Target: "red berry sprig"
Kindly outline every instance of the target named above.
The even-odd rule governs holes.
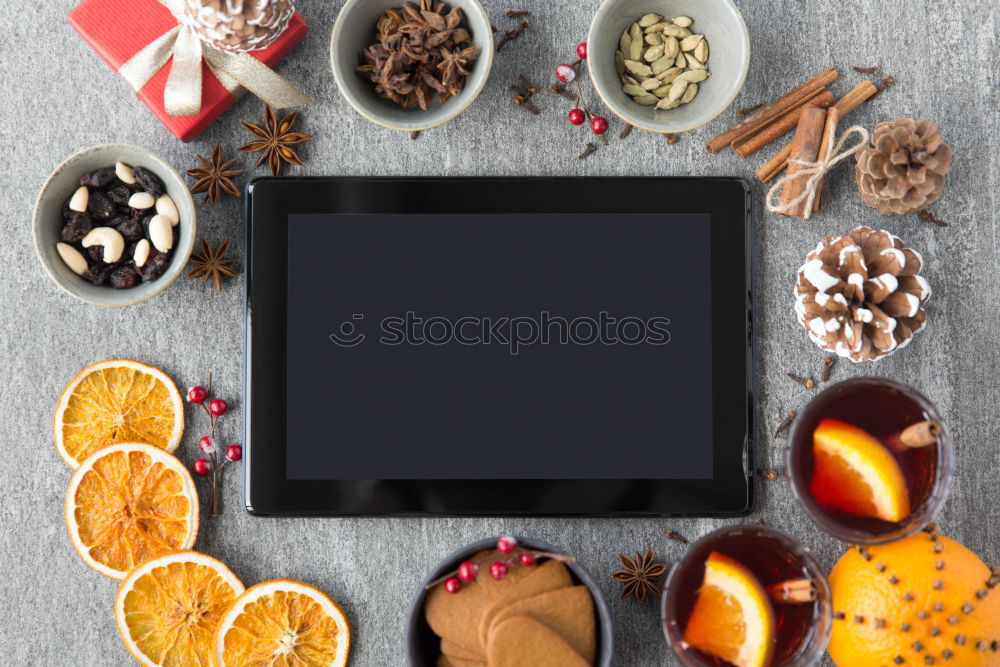
[[[517,539],[511,536],[502,536],[497,540],[496,549],[502,557],[494,559],[489,563],[488,570],[490,576],[496,580],[503,580],[509,573],[511,567],[518,565],[525,567],[534,567],[539,559],[546,558],[557,560],[566,563],[572,563],[576,561],[571,555],[524,549],[519,546]],[[455,571],[450,572],[427,584],[424,590],[429,590],[441,584],[445,591],[452,594],[459,592],[464,584],[471,584],[477,580],[482,563],[467,559],[461,563]]]
[[[220,451],[215,437],[219,419],[228,412],[229,407],[227,402],[220,398],[209,398],[212,384],[212,377],[209,373],[208,388],[194,386],[187,393],[188,401],[203,408],[210,418],[211,426],[210,434],[200,438],[198,444],[200,451],[206,454],[208,458],[198,458],[192,465],[192,470],[197,477],[207,478],[210,490],[211,502],[211,516],[221,515],[219,489],[222,471],[228,465],[242,460],[242,447],[237,444],[228,445],[220,459]]]
[[[593,113],[584,100],[579,80],[579,67],[587,57],[587,42],[580,42],[576,48],[577,60],[571,64],[562,63],[557,66],[555,73],[557,80],[567,86],[575,82],[576,86],[576,92],[575,107],[567,114],[567,119],[570,124],[576,126],[583,125],[589,118],[591,132],[604,140],[603,135],[607,132],[609,124],[606,118]],[[559,92],[572,99],[572,93],[561,89]]]

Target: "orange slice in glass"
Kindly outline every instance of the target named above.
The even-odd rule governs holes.
[[[810,486],[810,494],[821,505],[856,516],[869,517],[895,522],[904,520],[910,513],[907,484],[899,465],[889,450],[878,440],[860,428],[838,420],[825,419],[815,428],[813,442],[814,468]]]
[[[121,579],[137,565],[155,556],[192,547],[196,539],[199,510],[197,492],[191,475],[177,458],[159,448],[145,444],[116,444],[97,451],[82,463],[71,478],[65,501],[65,518],[73,545],[86,564],[109,577]]]
[[[160,370],[135,361],[113,360],[93,364],[85,368],[66,385],[59,400],[54,417],[53,427],[56,446],[63,459],[73,468],[97,450],[108,445],[125,442],[142,442],[173,452],[180,442],[184,426],[183,401],[173,381]]]
[[[351,633],[347,619],[340,607],[321,591],[309,585],[287,580],[275,580],[258,584],[246,590],[235,602],[221,620],[216,639],[217,660],[220,667],[240,667],[252,665],[267,665],[277,667],[308,666],[339,667],[346,665],[350,647]]]
[[[115,602],[116,623],[126,648],[139,663],[148,667],[166,665],[216,665],[214,639],[222,615],[244,590],[243,585],[224,563],[203,554],[192,551],[181,551],[150,559],[130,572],[119,588]]]
[[[684,640],[688,645],[739,667],[765,667],[771,663],[775,642],[775,621],[773,609],[764,588],[750,570],[736,561],[720,553],[712,552],[706,561],[704,578],[690,617],[684,631]]]

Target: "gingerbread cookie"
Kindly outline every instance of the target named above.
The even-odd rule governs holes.
[[[482,613],[497,599],[528,576],[538,574],[534,568],[512,567],[505,578],[497,580],[484,573],[472,582],[463,584],[459,594],[448,593],[443,586],[436,586],[428,592],[424,608],[426,620],[435,634],[477,654],[485,654],[485,648],[479,641],[478,627]],[[478,553],[472,559],[485,569],[492,560],[499,558],[498,552],[490,550]]]
[[[554,560],[548,560],[539,565],[518,585],[513,587],[497,598],[483,611],[478,624],[478,639],[483,651],[485,651],[489,631],[495,615],[501,610],[516,601],[532,597],[541,593],[571,586],[572,580],[569,572],[562,562]]]
[[[543,624],[558,634],[570,644],[574,650],[590,663],[593,662],[596,650],[596,634],[594,610],[591,594],[585,586],[575,586],[547,592],[514,602],[503,608],[493,617],[493,623],[498,624],[509,618],[517,616],[524,616]]]
[[[523,667],[529,665],[533,667],[590,667],[591,663],[586,660],[562,637],[547,626],[526,616],[514,616],[494,623],[490,631],[487,648],[488,663],[490,667]]]

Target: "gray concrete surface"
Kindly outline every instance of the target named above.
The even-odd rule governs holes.
[[[6,154],[0,189],[0,370],[0,663],[7,665],[125,665],[131,662],[115,631],[111,604],[117,584],[85,568],[70,547],[61,514],[69,471],[51,445],[51,414],[63,383],[88,362],[125,356],[158,365],[186,388],[213,370],[222,393],[236,400],[241,376],[242,279],[233,280],[218,297],[202,284],[184,278],[153,302],[123,310],[104,310],[80,304],[57,289],[41,270],[31,246],[30,217],[35,194],[51,168],[74,149],[107,140],[150,146],[184,169],[220,141],[230,154],[247,139],[239,121],[259,119],[262,104],[248,95],[189,146],[176,141],[83,42],[64,20],[73,0],[12,4],[0,16],[1,145]],[[935,121],[955,150],[956,160],[944,197],[933,209],[952,226],[940,229],[912,218],[885,218],[862,206],[847,168],[831,177],[822,215],[809,223],[762,213],[758,242],[761,421],[769,432],[786,410],[801,407],[809,395],[784,375],[786,371],[816,372],[821,357],[793,319],[791,291],[796,267],[820,237],[864,224],[890,229],[924,252],[934,295],[929,304],[929,326],[910,347],[873,367],[837,366],[836,379],[866,372],[898,378],[925,391],[940,407],[955,436],[958,462],[954,489],[941,518],[944,530],[993,562],[1000,561],[997,473],[1000,466],[998,315],[1000,163],[996,146],[1000,124],[997,45],[1000,16],[995,4],[969,0],[943,3],[927,0],[739,1],[752,35],[752,67],[737,108],[769,99],[833,63],[842,69],[834,90],[841,94],[860,78],[851,65],[878,65],[898,83],[852,117],[865,126],[904,114]],[[279,70],[316,98],[303,114],[303,129],[315,137],[301,151],[308,165],[289,174],[580,175],[750,175],[760,161],[704,153],[703,142],[732,120],[732,112],[670,147],[659,137],[637,132],[580,163],[576,159],[587,132],[566,125],[566,101],[542,94],[540,118],[514,110],[507,87],[519,70],[547,83],[555,63],[572,60],[574,44],[583,38],[598,0],[486,0],[495,24],[507,26],[503,11],[523,5],[534,12],[527,36],[499,54],[487,89],[479,101],[453,123],[414,140],[371,126],[349,108],[337,92],[327,62],[328,36],[341,1],[301,0],[312,33]],[[668,562],[682,551],[660,535],[668,527],[695,538],[727,520],[589,520],[459,519],[267,520],[250,517],[239,508],[239,474],[227,475],[223,518],[203,521],[197,548],[226,560],[247,584],[281,576],[312,582],[343,603],[355,629],[353,665],[402,665],[406,605],[424,572],[455,547],[500,531],[517,531],[563,545],[597,575],[614,609],[619,665],[673,664],[660,632],[656,606],[618,600],[618,586],[610,578],[618,553],[651,547]],[[782,482],[762,487],[758,517],[798,535],[829,567],[845,547],[812,527]],[[213,243],[229,237],[242,254],[240,203],[231,199],[201,214],[201,233]],[[777,464],[781,446],[767,439],[759,465]],[[192,460],[198,428],[191,428],[179,454]],[[240,418],[238,401],[225,426],[229,440]],[[246,155],[239,160],[250,174],[261,174]]]

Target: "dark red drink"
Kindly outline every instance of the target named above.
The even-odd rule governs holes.
[[[950,443],[934,406],[919,393],[901,384],[882,378],[858,378],[839,383],[820,393],[800,415],[792,429],[788,460],[788,473],[797,496],[813,519],[829,533],[853,543],[879,543],[894,540],[915,532],[932,520],[947,494],[951,472],[951,454]],[[849,454],[829,458],[826,446],[844,448]],[[865,501],[850,502],[849,495],[858,493],[858,487]],[[842,469],[831,474],[827,472],[830,459]]]
[[[830,593],[823,571],[804,547],[782,532],[761,526],[736,526],[715,531],[693,544],[680,562],[675,565],[666,582],[662,605],[662,620],[668,641],[682,662],[689,666],[722,666],[730,664],[720,658],[701,651],[688,643],[685,631],[693,614],[700,590],[706,582],[706,563],[721,555],[749,571],[764,590],[773,613],[774,641],[770,666],[811,664],[822,654],[828,640],[831,622]]]

